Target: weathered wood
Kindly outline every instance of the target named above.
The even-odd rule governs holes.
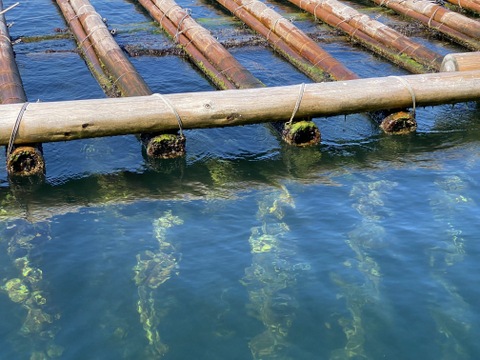
[[[189,93],[123,98],[36,103],[31,103],[22,120],[17,138],[17,144],[37,142],[63,141],[94,137],[174,130],[178,127],[177,119],[163,97],[174,107],[181,118],[185,129],[231,126],[278,121],[290,117],[298,99],[299,86]],[[480,100],[480,70],[467,72],[449,72],[406,76],[400,77],[396,76],[312,84],[306,84],[300,105],[297,113],[299,117],[322,116],[363,112],[385,109],[407,108],[413,105],[413,92],[416,105],[421,106]],[[22,104],[0,105],[0,144],[8,144],[8,134],[22,107]]]
[[[447,0],[448,2],[461,8],[462,9],[466,9],[473,12],[480,14],[480,3],[479,1],[467,0]]]
[[[284,17],[260,1],[256,0],[234,0],[238,7],[241,7],[253,15],[269,29],[269,33],[265,36],[268,38],[271,33],[274,33],[287,42],[289,46],[310,62],[313,66],[317,66],[329,74],[336,80],[347,80],[359,77],[347,68],[330,54],[324,50],[301,30]]]
[[[27,99],[23,86],[22,80],[17,66],[6,23],[4,11],[0,13],[0,103],[5,104],[25,103]],[[43,157],[41,144],[26,144],[26,146],[12,147],[11,152],[7,154],[6,164],[7,172],[10,177],[43,177],[45,170],[45,162]],[[9,136],[12,132],[15,123],[12,123],[11,128],[7,130]],[[0,0],[0,10],[3,10],[3,0]]]
[[[388,1],[382,0],[370,0],[380,6],[384,6],[393,10],[398,13],[412,18],[421,22],[422,24],[443,34],[450,39],[459,44],[471,50],[480,50],[480,44],[479,37],[475,38],[462,32],[450,27],[444,23],[438,21],[433,18],[435,16],[428,16],[421,13],[412,8],[406,7],[403,0],[392,0]]]
[[[465,71],[480,70],[480,52],[472,52],[470,53],[457,53],[449,54],[445,56],[441,65],[441,71]]]
[[[317,18],[334,27],[336,27],[344,31],[354,39],[359,40],[362,44],[366,39],[370,44],[374,43],[367,38],[375,39],[377,43],[383,44],[382,48],[387,47],[398,50],[394,62],[410,70],[412,60],[413,60],[425,66],[427,70],[433,69],[439,71],[442,56],[435,52],[401,34],[397,31],[338,1],[334,0],[290,0],[290,2],[311,13]],[[375,51],[378,47],[378,45],[368,47],[380,55],[384,55],[382,51]],[[408,56],[409,59],[400,58],[401,54]]]

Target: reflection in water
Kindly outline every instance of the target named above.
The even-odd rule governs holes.
[[[45,223],[32,225],[24,221],[18,221],[14,223],[4,223],[5,227],[1,238],[8,238],[7,251],[16,270],[7,270],[4,275],[1,288],[8,296],[12,302],[19,304],[26,314],[19,333],[23,338],[18,340],[17,348],[31,353],[30,359],[48,359],[60,357],[64,350],[53,341],[59,329],[57,323],[61,315],[55,311],[47,289],[47,283],[44,278],[42,269],[38,265],[39,247],[49,240],[49,225]]]
[[[155,236],[158,242],[158,248],[154,251],[147,250],[141,254],[137,254],[137,263],[133,269],[135,273],[134,280],[138,288],[139,299],[137,305],[137,310],[140,316],[140,320],[147,338],[149,346],[145,355],[149,358],[154,359],[165,355],[168,350],[168,346],[162,342],[158,327],[161,320],[166,314],[168,310],[165,305],[169,302],[163,301],[161,305],[155,302],[156,289],[177,273],[179,254],[173,244],[167,241],[166,235],[168,229],[176,225],[182,224],[183,220],[178,217],[173,215],[171,211],[166,211],[164,215],[153,222]]]
[[[290,232],[288,225],[283,222],[285,207],[294,208],[293,200],[287,189],[283,185],[280,190],[266,195],[260,200],[257,216],[262,225],[253,227],[249,241],[251,247],[252,263],[245,271],[245,275],[242,282],[247,289],[250,301],[249,306],[251,314],[263,323],[265,330],[250,341],[249,345],[254,359],[286,359],[288,347],[287,339],[290,328],[295,317],[296,301],[293,292],[295,281],[295,272],[299,269],[308,269],[308,265],[291,263],[295,253],[292,245],[287,243],[286,235]]]
[[[456,286],[448,280],[449,268],[464,260],[465,252],[465,239],[458,224],[462,216],[475,207],[474,201],[468,197],[469,189],[465,180],[459,175],[446,175],[435,182],[438,190],[430,201],[434,218],[444,229],[442,237],[443,241],[438,241],[435,246],[429,250],[429,262],[431,269],[431,275],[443,289],[444,294],[432,305],[430,310],[437,326],[438,335],[437,340],[442,352],[442,359],[470,359],[468,352],[463,346],[464,340],[469,335],[472,325],[470,321],[470,307],[460,294]]]
[[[366,328],[367,326],[364,314],[365,307],[380,304],[380,289],[381,271],[379,265],[370,253],[371,250],[382,246],[385,238],[385,230],[381,223],[384,218],[389,215],[384,206],[384,195],[395,187],[397,183],[384,180],[355,183],[349,195],[356,200],[352,207],[363,217],[361,223],[349,233],[346,242],[355,254],[355,261],[348,260],[343,264],[348,268],[353,268],[355,263],[362,276],[363,283],[358,284],[355,280],[344,280],[339,274],[331,273],[331,280],[342,289],[340,297],[344,298],[351,318],[341,317],[338,322],[346,337],[346,342],[344,348],[334,350],[331,354],[331,359],[368,359],[369,357],[365,349],[365,345],[367,334]],[[385,306],[384,299],[382,299],[382,306]]]

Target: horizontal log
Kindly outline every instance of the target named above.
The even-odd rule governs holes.
[[[16,142],[22,143],[62,141],[86,138],[173,130],[178,128],[178,120],[173,108],[180,118],[185,129],[232,126],[288,120],[292,114],[301,93],[301,101],[295,116],[299,118],[313,116],[324,116],[411,107],[415,98],[416,106],[421,106],[470,101],[478,101],[480,97],[480,71],[450,72],[402,76],[394,76],[312,84],[305,85],[302,93],[300,85],[240,90],[233,90],[187,93],[164,95],[155,94],[143,97],[121,98],[31,103],[23,114]],[[0,146],[8,143],[8,135],[21,110],[22,104],[0,105]]]
[[[441,71],[465,71],[480,70],[480,52],[472,52],[468,53],[459,53],[449,54],[445,56],[442,62],[441,67]]]

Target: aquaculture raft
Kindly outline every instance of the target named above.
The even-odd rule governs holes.
[[[235,60],[226,49],[193,19],[192,15],[171,0],[141,0],[140,2],[204,74],[220,89],[246,89],[220,92],[189,93],[169,95],[153,94],[117,44],[101,17],[87,0],[56,0],[91,71],[107,94],[127,96],[132,98],[43,103],[27,103],[25,98],[13,101],[2,101],[0,108],[0,144],[9,147],[30,144],[126,134],[142,134],[141,139],[152,140],[157,133],[175,134],[183,129],[231,126],[270,122],[282,124],[282,132],[290,131],[291,143],[302,145],[316,143],[320,137],[316,125],[309,120],[313,117],[386,110],[393,112],[419,106],[480,100],[480,53],[449,54],[440,66],[441,56],[419,44],[340,2],[332,0],[311,0],[294,4],[309,12],[318,19],[345,32],[353,41],[418,75],[362,79],[322,49],[308,36],[295,27],[290,21],[258,1],[228,0],[219,2],[259,34],[271,48],[315,81],[336,79],[342,81],[284,87],[266,88]],[[421,21],[428,16],[425,26],[440,32],[469,49],[477,49],[480,21],[452,11],[461,12],[461,8],[453,6],[450,10],[426,1],[391,1],[380,3]],[[404,110],[389,129],[404,131],[416,128],[406,126],[408,116],[415,114]],[[2,72],[15,72],[15,61],[2,64]],[[423,73],[440,69],[446,73]],[[318,77],[319,71],[325,73],[324,80]],[[8,31],[4,30],[3,39],[8,39]],[[182,155],[182,151],[173,151],[173,155]],[[170,138],[162,135],[159,140]],[[180,144],[176,139],[173,146]]]

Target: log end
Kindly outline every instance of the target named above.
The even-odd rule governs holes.
[[[8,157],[7,160],[7,171],[10,177],[43,177],[45,173],[45,162],[40,148],[35,146],[21,146],[14,149]]]
[[[144,143],[147,155],[152,158],[161,159],[168,159],[180,157],[185,155],[185,148],[186,140],[183,135],[165,133],[167,134],[163,134],[152,136],[141,136]]]
[[[282,137],[284,141],[291,145],[302,147],[314,145],[319,144],[321,140],[321,135],[320,131],[314,122],[310,120],[303,120],[299,121],[290,123],[284,123],[282,133]]]
[[[390,134],[403,134],[410,133],[415,131],[417,127],[417,123],[413,113],[405,111],[400,111],[391,114],[384,118],[380,125],[380,127],[385,133]]]

